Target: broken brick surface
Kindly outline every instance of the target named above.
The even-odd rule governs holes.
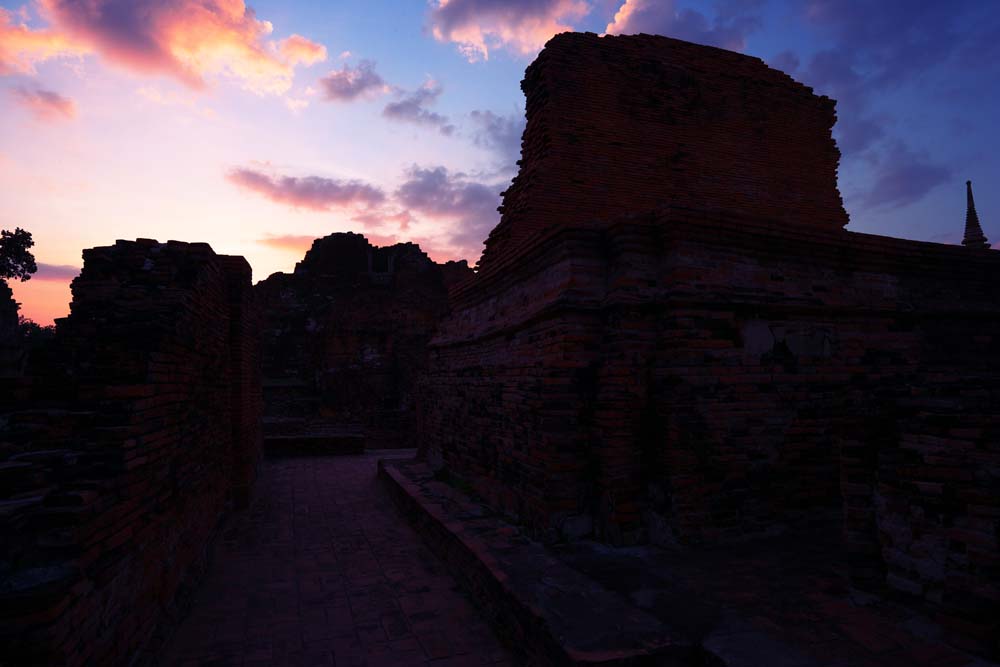
[[[504,218],[492,234],[476,277],[453,290],[452,309],[431,343],[428,371],[421,383],[418,423],[422,457],[466,482],[478,494],[545,542],[591,536],[617,545],[718,543],[777,533],[840,515],[848,569],[859,585],[879,587],[923,605],[962,646],[986,655],[999,655],[1000,581],[995,563],[1000,491],[999,317],[1000,253],[847,232],[835,186],[836,151],[829,134],[833,107],[784,76],[741,56],[659,37],[554,37],[525,76],[528,116],[519,177],[504,198]],[[695,157],[690,171],[652,162],[670,155],[670,141],[685,142]],[[747,162],[736,180],[729,151],[763,145],[760,163]],[[666,91],[646,136],[631,131],[651,117],[643,85]],[[754,112],[761,90],[772,91],[774,116]],[[638,85],[634,80],[662,70],[674,77]],[[732,70],[743,92],[735,96],[723,83]],[[785,163],[779,146],[807,147]],[[595,70],[590,88],[577,62]],[[792,163],[804,181],[781,172]],[[785,94],[806,107],[784,107]],[[725,192],[700,191],[715,182]]]
[[[248,503],[260,456],[260,392],[258,324],[249,266],[242,258],[216,255],[208,245],[141,240],[85,250],[83,272],[73,283],[72,314],[58,322],[56,337],[47,348],[35,352],[15,389],[0,399],[4,427],[0,433],[0,470],[17,473],[0,476],[0,656],[14,664],[79,665],[129,664],[140,658],[181,605],[205,565],[208,544],[226,509]]]
[[[264,378],[267,412],[265,419],[268,450],[332,452],[411,444],[414,384],[426,361],[426,345],[448,308],[448,286],[472,273],[464,262],[435,263],[413,243],[376,248],[360,234],[338,233],[317,240],[291,274],[275,273],[254,287],[263,311]]]

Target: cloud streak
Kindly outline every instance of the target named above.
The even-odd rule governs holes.
[[[359,181],[331,179],[317,176],[296,177],[292,176],[277,176],[253,169],[238,168],[230,171],[227,175],[227,180],[240,187],[258,194],[276,203],[317,211],[328,211],[336,208],[369,207],[378,205],[385,201],[386,196],[380,188]]]
[[[863,197],[862,202],[867,208],[898,208],[914,203],[935,188],[951,179],[952,175],[948,168],[933,163],[924,157],[913,152],[904,144],[898,142],[891,147],[878,166],[872,187]]]
[[[57,265],[37,262],[37,272],[32,275],[32,279],[41,281],[62,282],[68,282],[77,277],[82,269],[69,265]]]
[[[390,244],[403,237],[419,242],[424,249],[438,257],[460,256],[473,259],[479,255],[488,232],[499,220],[498,208],[502,185],[480,181],[461,172],[453,172],[442,166],[423,167],[415,165],[406,170],[400,187],[388,195],[376,188],[353,181],[337,181],[320,177],[278,177],[253,169],[232,170],[228,176],[230,181],[280,204],[320,211],[341,208],[351,211],[350,219],[364,227],[366,236]],[[277,250],[300,253],[308,249],[315,237],[295,234],[271,234],[257,239],[257,243]]]
[[[855,0],[809,0],[804,7],[803,20],[832,39],[830,46],[812,55],[807,65],[797,73],[798,77],[821,92],[837,99],[840,119],[834,132],[847,160],[861,158],[877,166],[870,190],[858,195],[862,207],[889,209],[913,204],[950,176],[950,170],[914,150],[893,126],[897,120],[888,113],[874,111],[878,101],[899,87],[921,84],[935,68],[948,66],[962,59],[968,48],[992,30],[1000,34],[998,21],[971,20],[983,5],[972,0],[957,0],[952,3],[913,3],[906,0],[883,0],[877,3],[862,3]],[[957,28],[959,24],[974,25],[973,30]]]
[[[483,183],[469,179],[465,174],[450,172],[443,166],[425,167],[413,166],[407,172],[407,178],[394,194],[398,204],[417,215],[450,224],[449,241],[467,257],[478,256],[482,250],[482,244],[491,228],[499,221],[498,208],[502,186]]]
[[[455,128],[446,116],[429,110],[425,107],[435,103],[443,91],[442,86],[433,80],[428,80],[425,84],[415,91],[408,93],[401,93],[401,99],[387,104],[383,110],[383,116],[392,120],[436,127],[442,135],[451,136],[454,132]]]
[[[470,113],[470,117],[475,127],[472,137],[474,144],[494,152],[500,160],[502,169],[511,170],[516,170],[516,162],[521,158],[521,141],[526,121],[523,113],[502,116],[490,111],[475,110]]]
[[[388,87],[383,79],[375,70],[375,62],[363,60],[354,68],[346,64],[341,69],[333,71],[320,79],[318,83],[324,98],[329,101],[346,102],[377,95],[388,91]]]
[[[574,23],[588,14],[590,5],[582,0],[435,0],[428,17],[428,26],[437,41],[455,43],[462,54],[471,62],[489,59],[491,50],[502,48],[522,56],[532,56],[555,34],[572,30]]]
[[[11,93],[17,103],[27,110],[38,120],[49,122],[71,119],[76,116],[76,105],[73,100],[58,93],[40,88],[31,88],[20,86],[11,89]]]

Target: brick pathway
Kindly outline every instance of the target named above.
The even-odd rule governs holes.
[[[194,601],[193,608],[161,655],[161,665],[261,666],[265,665],[344,666],[507,666],[515,664],[450,576],[396,510],[376,479],[377,454],[352,456],[285,459],[265,462],[252,509],[231,519],[216,550],[213,564]]]

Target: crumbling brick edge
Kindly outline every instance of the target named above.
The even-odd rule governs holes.
[[[482,515],[472,508],[480,507],[455,489],[448,489],[447,497],[429,492],[427,487],[434,484],[432,470],[420,461],[401,459],[379,459],[378,475],[395,504],[479,607],[482,614],[515,655],[532,665],[673,666],[722,665],[716,658],[683,639],[661,623],[545,553],[543,546],[524,538],[516,528],[495,517]],[[611,631],[608,635],[589,631],[587,616]],[[560,610],[573,609],[572,625]]]

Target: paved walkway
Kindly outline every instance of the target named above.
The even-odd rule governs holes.
[[[515,664],[453,579],[396,510],[376,478],[378,454],[352,456],[299,458],[265,461],[253,508],[232,518],[215,553],[213,565],[196,596],[192,610],[163,652],[161,665],[254,667],[268,665],[407,667],[509,666]]]

